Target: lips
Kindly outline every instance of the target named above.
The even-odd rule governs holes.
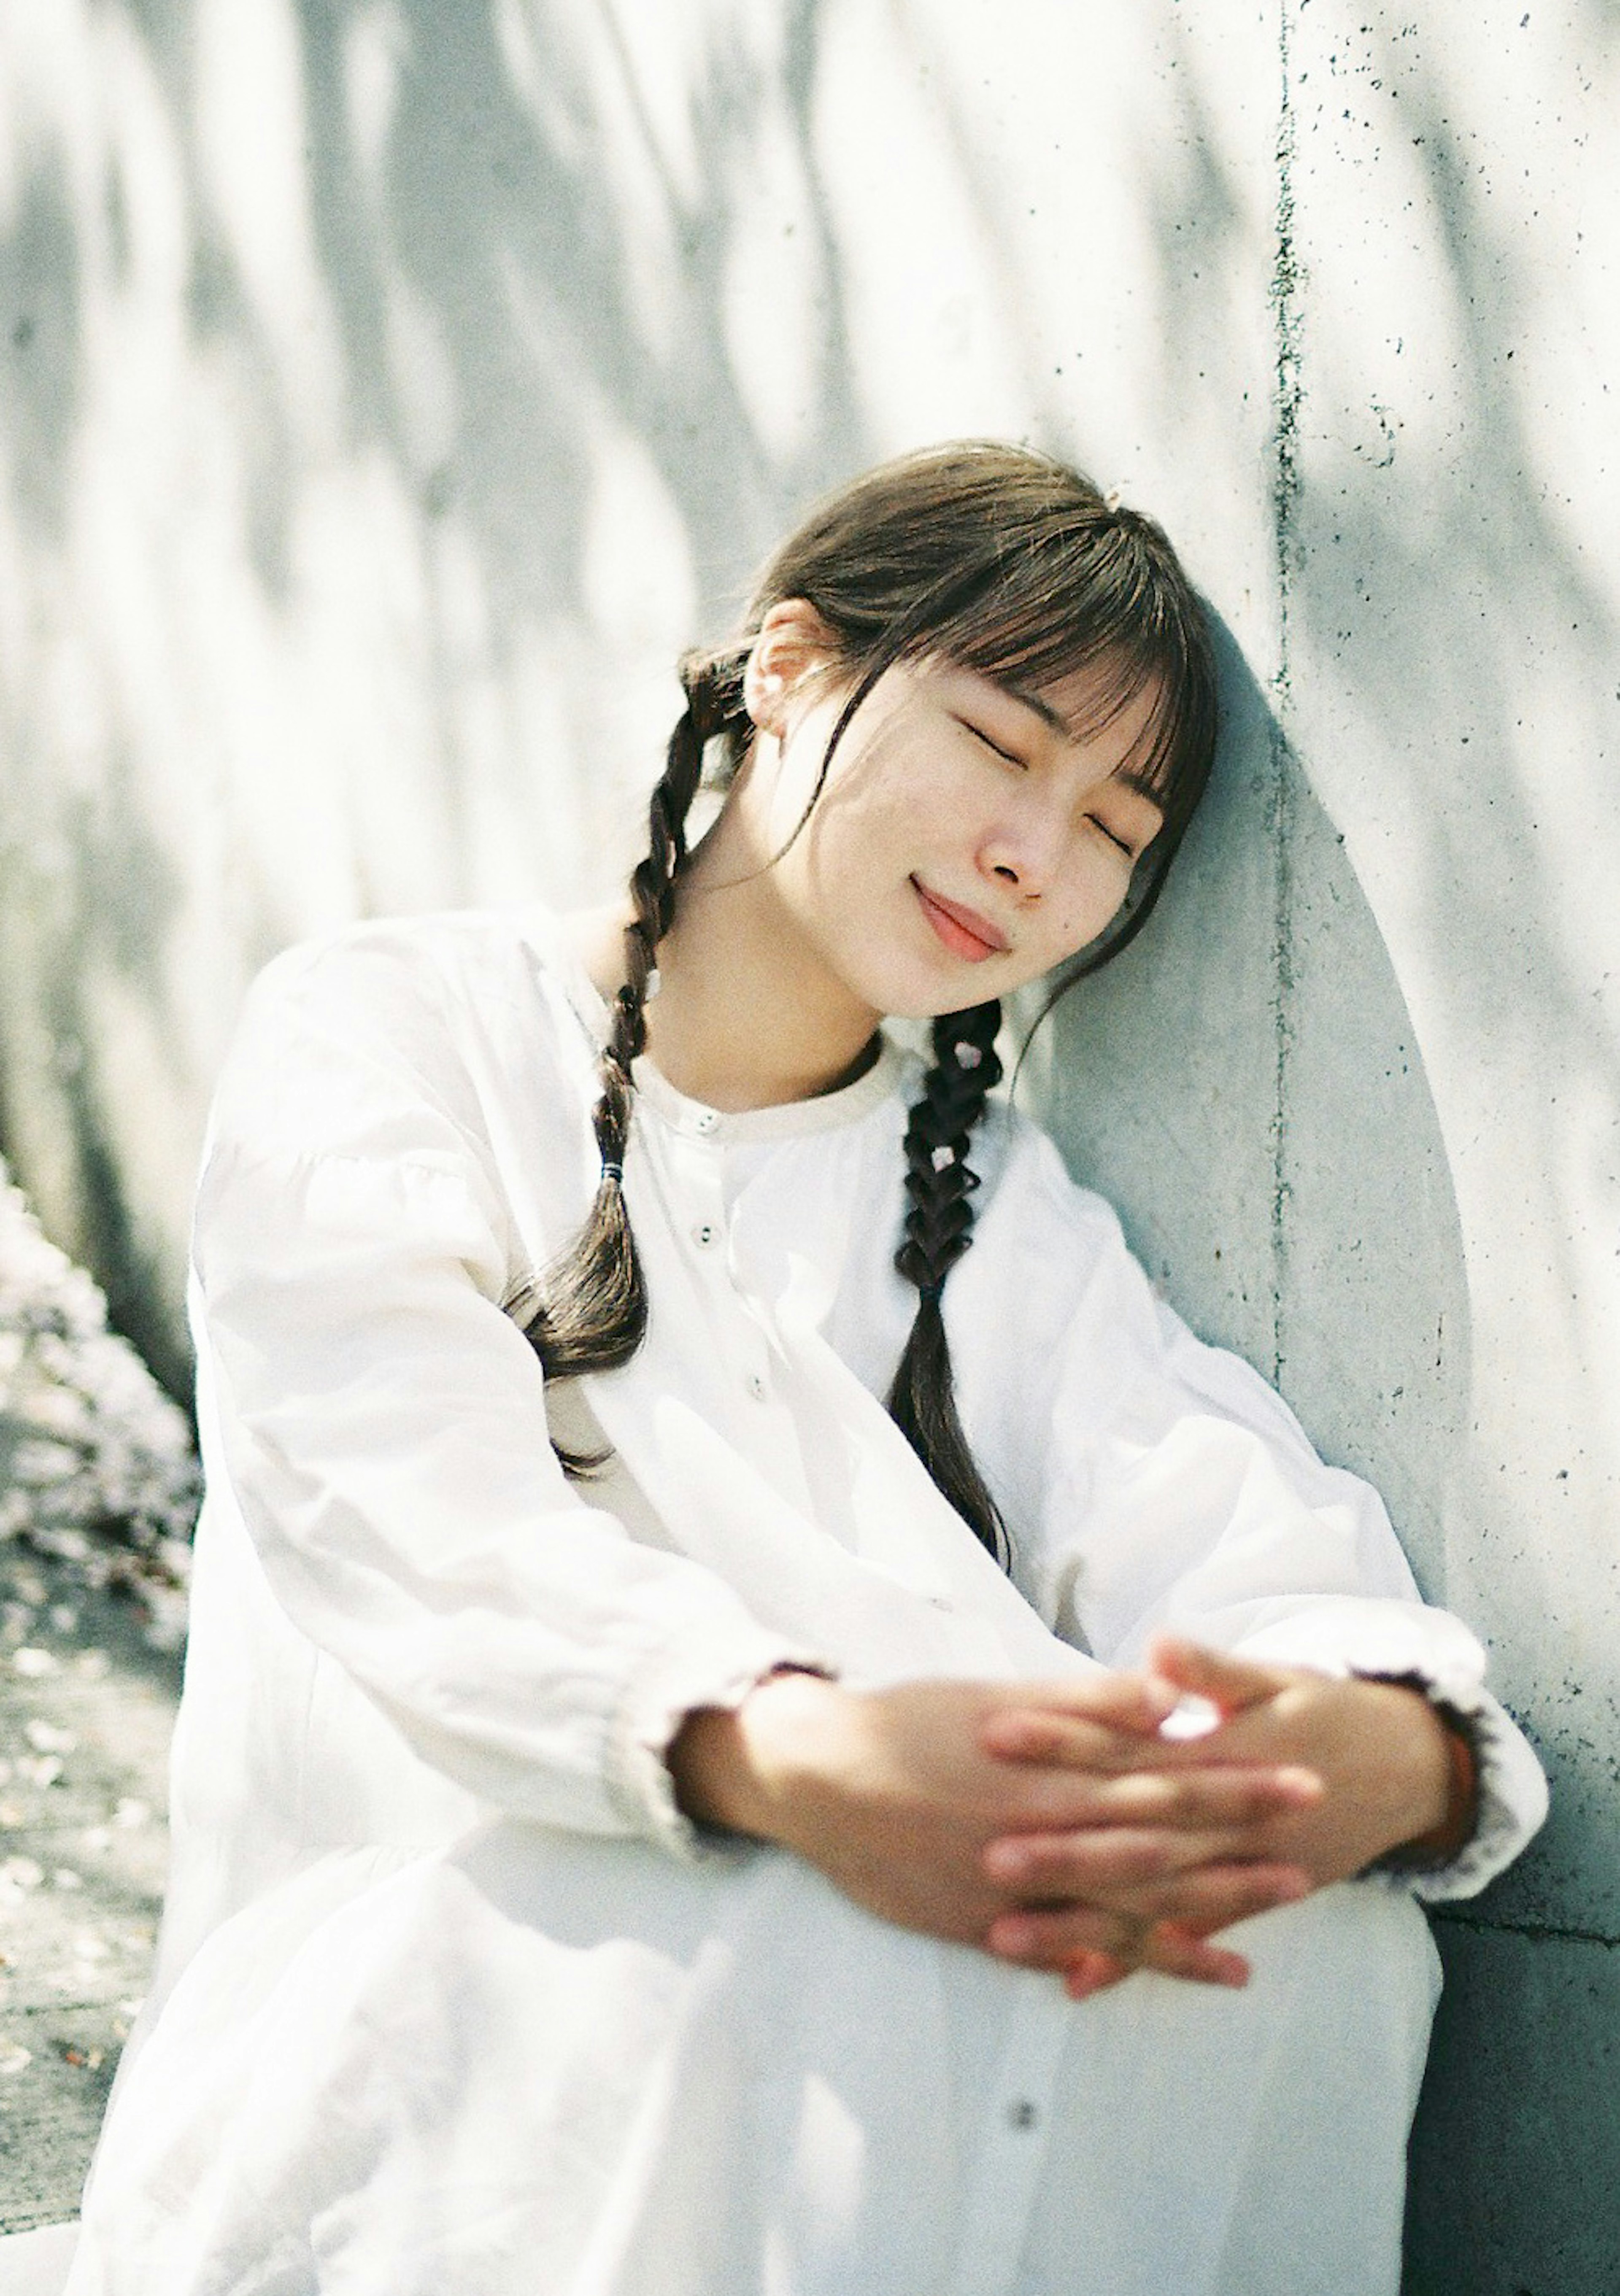
[[[940,939],[951,953],[971,963],[980,963],[1007,951],[1010,945],[1003,933],[990,921],[976,912],[932,891],[913,875],[910,881],[924,913]]]

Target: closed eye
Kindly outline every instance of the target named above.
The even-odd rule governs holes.
[[[1133,844],[1113,831],[1102,818],[1094,814],[1087,816],[1107,840],[1133,865],[1139,857],[1138,849]]]
[[[1004,748],[979,726],[965,718],[958,718],[958,721],[983,744],[1003,760],[1021,769],[1024,769],[1025,760]]]

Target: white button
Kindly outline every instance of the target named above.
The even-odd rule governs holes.
[[[695,1128],[699,1133],[706,1136],[713,1133],[720,1120],[718,1112],[711,1110],[704,1110],[695,1118]]]
[[[1012,2100],[1007,2109],[1007,2117],[1009,2126],[1017,2130],[1029,2131],[1035,2128],[1039,2120],[1039,2112],[1035,2103],[1026,2098]]]
[[[747,1391],[752,1398],[757,1401],[764,1401],[767,1392],[767,1386],[764,1378],[755,1372],[747,1375],[744,1383]]]
[[[701,1249],[711,1248],[717,1241],[718,1230],[713,1224],[706,1221],[697,1224],[692,1230],[692,1241]]]

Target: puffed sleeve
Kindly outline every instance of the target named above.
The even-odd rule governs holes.
[[[1054,1629],[1111,1665],[1137,1663],[1153,1633],[1165,1629],[1264,1660],[1419,1682],[1438,1703],[1467,1719],[1480,1775],[1480,1819],[1471,1843],[1453,1864],[1417,1879],[1428,1897],[1469,1896],[1514,1857],[1543,1821],[1546,1783],[1524,1735],[1484,1686],[1484,1656],[1476,1639],[1455,1616],[1423,1603],[1379,1497],[1363,1480],[1320,1461],[1284,1401],[1245,1361],[1199,1341],[1154,1293],[1106,1205],[1073,1187],[1044,1143],[1035,1153],[1048,1224],[1048,1255],[1071,1271],[1067,1324],[1049,1389],[1050,1418],[1030,1592]]]
[[[641,1544],[563,1478],[549,1444],[539,1361],[501,1305],[522,1261],[475,1089],[456,1054],[456,1017],[432,969],[374,935],[280,960],[257,987],[218,1099],[196,1211],[193,1292],[200,1359],[223,1472],[274,1593],[300,1631],[342,1667],[425,1760],[497,1809],[572,1829],[646,1834],[689,1849],[661,1757],[681,1714],[698,1705],[731,1703],[775,1664],[816,1659],[761,1628],[720,1578],[686,1558]]]

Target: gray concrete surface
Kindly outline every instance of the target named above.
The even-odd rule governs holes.
[[[1620,980],[1616,390],[1620,11],[1612,0],[14,0],[0,19],[0,1140],[53,1231],[97,1268],[123,1324],[179,1383],[178,1249],[205,1095],[247,973],[282,941],[364,911],[603,890],[617,873],[667,715],[674,652],[720,621],[748,567],[809,490],[886,450],[953,432],[1027,434],[1069,451],[1166,520],[1224,622],[1230,718],[1221,789],[1148,944],[1065,1011],[1025,1073],[1076,1168],[1111,1193],[1172,1298],[1278,1377],[1317,1439],[1386,1488],[1427,1588],[1474,1618],[1556,1775],[1546,1842],[1447,1942],[1454,1983],[1415,2154],[1414,2266],[1430,2296],[1607,2296],[1620,2281],[1620,2204],[1590,2147],[1614,2116],[1608,1946],[1620,1933],[1616,1373],[1620,1373]]]
[[[1620,2273],[1613,2200],[1620,2181],[1620,2118],[1611,2107],[1620,2074],[1620,1957],[1608,1938],[1514,1927],[1464,1915],[1443,1916],[1436,1924],[1447,1979],[1413,2150],[1413,2175],[1426,2204],[1413,2218],[1409,2245],[1408,2296],[1443,2296],[1465,2289],[1488,2296],[1562,2296],[1565,2291],[1613,2288]]]
[[[147,1982],[164,1880],[167,1752],[178,1685],[178,1657],[152,1650],[131,1598],[124,1593],[87,1593],[71,1569],[10,1549],[0,1550],[0,2234],[25,2231],[76,2216],[79,2194],[121,2046]]]

